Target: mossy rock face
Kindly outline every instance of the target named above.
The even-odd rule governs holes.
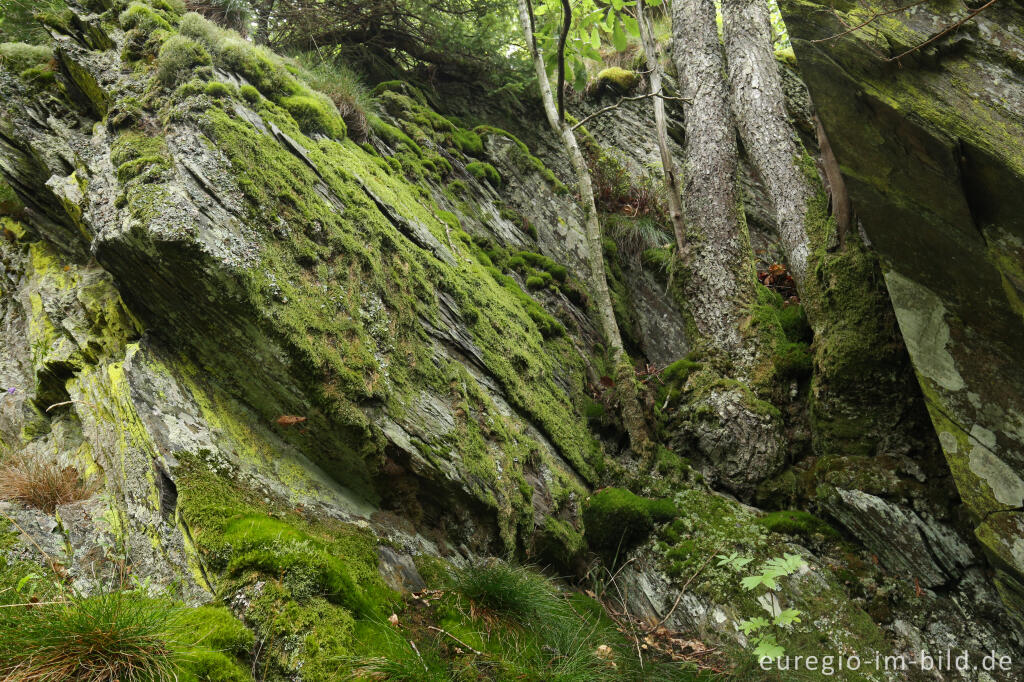
[[[585,527],[585,538],[592,549],[613,557],[622,557],[648,534],[656,523],[667,522],[679,514],[671,500],[642,498],[627,490],[607,487],[591,496],[584,505],[583,516]]]
[[[807,512],[800,510],[784,510],[786,511],[771,512],[757,519],[756,523],[773,532],[777,533],[800,536],[809,538],[816,534],[834,538],[839,536],[838,532],[824,521]]]
[[[53,120],[78,120],[72,141],[54,128],[19,137],[34,92],[4,69],[0,128],[20,146],[3,148],[4,168],[15,169],[19,191],[44,218],[32,236],[78,257],[95,252],[95,267],[110,274],[139,328],[162,329],[160,347],[175,348],[174,357],[127,343],[114,306],[88,299],[98,332],[78,333],[79,326],[35,311],[33,333],[38,356],[24,402],[32,417],[18,420],[18,438],[42,439],[52,428],[44,407],[68,400],[67,390],[122,417],[137,412],[126,384],[159,363],[159,386],[181,405],[195,399],[189,414],[205,449],[266,474],[274,491],[372,515],[376,506],[406,515],[418,532],[450,513],[460,518],[459,539],[481,555],[531,546],[542,524],[533,517],[534,484],[544,513],[578,527],[578,503],[604,464],[603,453],[581,413],[588,361],[566,335],[567,328],[513,277],[492,266],[502,248],[480,248],[460,226],[470,221],[482,233],[500,212],[490,198],[475,212],[431,194],[455,173],[448,148],[481,155],[486,135],[464,129],[428,107],[412,88],[381,88],[379,96],[391,113],[373,122],[375,144],[360,146],[347,139],[333,106],[298,79],[285,60],[198,16],[142,2],[125,17],[125,42],[149,20],[158,26],[144,52],[84,50],[70,40],[57,54],[64,70],[80,69],[70,100],[55,91]],[[131,437],[103,439],[96,452],[134,453],[133,465],[103,464],[158,487],[150,454],[196,447],[167,447],[135,417]],[[220,532],[247,546],[245,563],[222,570],[230,581],[274,567],[298,576],[301,555],[267,555],[265,544],[225,527]],[[347,601],[346,577],[321,546],[308,578],[327,605],[362,614],[359,604]],[[555,290],[583,292],[564,266],[538,254],[532,267],[560,307],[566,305]],[[454,187],[465,201],[485,194],[471,174]],[[480,160],[484,182],[502,183],[493,166]],[[290,546],[317,544],[308,537],[290,534]],[[70,150],[80,143],[96,152],[77,156]],[[113,427],[95,428],[87,438],[107,436]],[[535,196],[553,196],[542,178]],[[77,159],[74,173],[60,159]],[[173,479],[174,463],[160,464]]]
[[[1018,267],[1024,235],[1024,111],[1010,95],[1024,88],[1019,56],[1006,49],[1004,39],[1024,24],[1024,14],[1018,4],[996,8],[971,20],[972,42],[949,37],[916,47],[935,36],[927,25],[950,26],[961,17],[958,5],[930,5],[921,17],[898,13],[873,22],[871,31],[844,32],[844,23],[863,21],[865,9],[852,5],[834,14],[817,1],[793,0],[781,4],[798,61],[844,176],[854,208],[882,262],[888,292],[936,433],[960,493],[975,518],[987,518],[995,510],[1017,509],[1024,500],[1024,481],[1016,474],[1024,464],[1024,432],[1012,415],[1024,414],[1024,317],[1021,313]],[[1024,580],[1024,562],[1007,554],[1004,548],[1024,541],[1017,523],[978,526],[977,533],[999,567]],[[898,58],[900,69],[878,59],[878,53]]]

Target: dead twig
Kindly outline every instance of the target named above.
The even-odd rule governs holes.
[[[670,609],[662,619],[651,627],[647,632],[654,632],[667,621],[678,606],[687,589],[692,582],[704,569],[716,555],[720,552],[724,545],[719,545],[715,550],[711,552],[705,560],[687,580],[683,585],[679,592],[675,601]]]
[[[414,641],[410,639],[409,642],[412,648],[416,654],[424,668],[425,671],[429,673],[429,669],[426,664],[416,645]]]
[[[433,626],[428,626],[428,629],[434,631],[438,632],[450,638],[462,646],[479,656],[485,656],[485,653],[477,650],[473,647],[467,644],[447,631],[441,628]]]

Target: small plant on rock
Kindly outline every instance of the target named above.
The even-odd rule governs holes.
[[[799,623],[802,612],[796,609],[782,609],[779,597],[780,587],[778,580],[802,569],[806,564],[799,555],[786,553],[781,557],[773,558],[762,564],[760,573],[749,575],[741,579],[741,586],[748,591],[764,588],[761,599],[766,599],[770,607],[771,619],[761,616],[750,618],[739,623],[739,628],[748,638],[754,649],[753,653],[759,659],[776,659],[785,653],[785,648],[779,644],[778,637],[782,631],[795,623]],[[753,558],[739,556],[736,552],[729,555],[718,555],[718,566],[731,568],[740,572]]]

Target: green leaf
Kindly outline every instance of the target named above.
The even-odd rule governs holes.
[[[753,576],[748,576],[741,579],[741,585],[745,590],[749,591],[754,589],[761,585],[763,581],[763,576],[759,575],[755,575]]]
[[[785,609],[776,616],[773,621],[775,625],[784,626],[801,622],[800,616],[801,611],[794,609]]]
[[[611,0],[611,5],[613,9],[617,12],[621,11],[623,8],[623,0]]]
[[[739,624],[739,628],[744,634],[749,636],[750,634],[770,625],[770,621],[763,617],[756,617],[744,621]]]
[[[614,48],[620,52],[626,50],[628,43],[626,35],[622,27],[621,23],[616,21],[614,27],[612,39]]]
[[[16,587],[16,591],[20,593],[30,581],[37,579],[41,576],[35,573],[29,573],[20,579],[17,583]]]
[[[588,80],[588,76],[585,65],[581,62],[579,62],[574,65],[574,70],[575,78],[573,86],[577,93],[581,93],[585,90]]]
[[[785,651],[783,647],[779,646],[774,636],[775,635],[767,634],[757,639],[754,654],[759,660],[763,658],[775,659],[783,655]]]
[[[600,39],[600,35],[596,25],[592,26],[590,36],[590,45],[593,49],[597,50],[600,46],[601,42]]]
[[[638,37],[640,36],[640,31],[638,22],[634,17],[628,16],[624,16],[623,19],[624,26],[626,31],[629,36]]]

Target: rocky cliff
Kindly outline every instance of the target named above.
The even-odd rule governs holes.
[[[977,14],[981,3],[931,4],[877,18],[862,30],[848,32],[882,9],[873,3],[852,3],[830,12],[818,3],[789,3],[784,7],[800,66],[838,160],[859,220],[881,259],[887,287],[941,446],[978,538],[996,572],[996,585],[1018,619],[1024,567],[1019,549],[1024,541],[1019,513],[1024,497],[1020,477],[1024,383],[1021,361],[1024,336],[1021,305],[1024,226],[1020,204],[1024,180],[1024,102],[1021,98],[1023,45],[1020,8],[1012,3],[994,5]]]
[[[567,162],[546,135],[517,136],[488,124],[485,106],[446,110],[445,99],[404,82],[379,83],[366,140],[355,141],[334,103],[309,85],[302,68],[170,3],[93,0],[42,18],[53,44],[31,49],[6,46],[0,71],[0,170],[5,180],[0,258],[0,442],[5,458],[51,462],[81,472],[95,494],[45,511],[19,501],[0,502],[3,566],[12,583],[29,568],[52,572],[84,594],[108,591],[129,569],[151,592],[193,607],[212,605],[251,635],[225,654],[225,679],[332,679],[390,651],[381,624],[389,613],[415,614],[422,590],[445,585],[445,570],[499,555],[541,565],[580,588],[604,583],[601,595],[631,622],[701,638],[743,665],[741,620],[779,609],[776,595],[742,590],[737,570],[713,557],[734,554],[761,563],[789,554],[803,557],[780,598],[804,615],[787,633],[790,653],[905,653],[953,648],[1024,656],[1007,618],[1019,612],[1014,439],[1019,439],[1019,221],[1010,202],[1018,166],[1009,113],[973,135],[950,136],[949,112],[921,85],[935,118],[906,117],[903,85],[871,90],[859,36],[845,39],[846,51],[795,42],[801,70],[840,161],[867,238],[851,233],[837,249],[824,195],[816,266],[830,315],[814,339],[800,309],[765,287],[750,329],[774,329],[778,363],[747,396],[760,415],[785,426],[784,462],[744,502],[712,490],[729,469],[729,445],[686,407],[708,376],[688,350],[688,323],[666,264],[670,235],[638,226],[635,196],[653,184],[649,102],[634,102],[586,127],[587,153],[604,182],[605,256],[619,324],[634,357],[658,446],[654,471],[641,469],[616,418],[606,356],[588,299],[583,228]],[[778,238],[756,174],[743,168],[751,242],[773,263]],[[975,42],[914,65],[944,78],[1003,33],[981,23]],[[797,71],[786,70],[794,122],[815,154],[809,101]],[[429,612],[424,622],[469,640],[479,623],[455,610]],[[802,16],[794,5],[794,33],[801,39],[834,30]],[[982,51],[1012,97],[1019,60],[997,63]],[[571,105],[581,118],[609,101],[578,99]],[[850,678],[885,679],[885,672],[863,669]],[[962,116],[995,116],[980,103]],[[873,125],[849,124],[865,107]]]

